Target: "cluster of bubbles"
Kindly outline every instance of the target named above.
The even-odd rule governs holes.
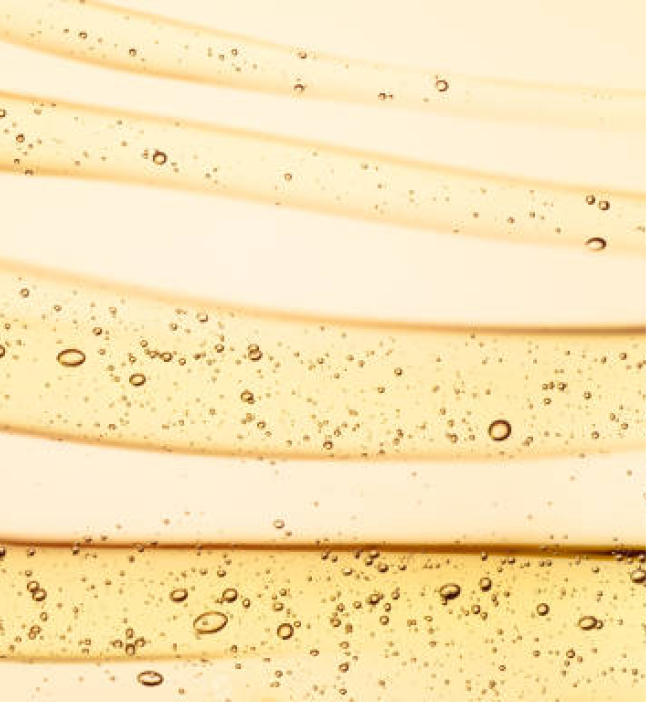
[[[142,545],[132,548],[3,547],[0,551],[0,597],[4,603],[0,640],[7,655],[80,657],[84,660],[121,657],[139,662],[136,682],[145,687],[169,686],[168,673],[148,662],[164,657],[230,660],[242,672],[249,660],[280,661],[286,656],[297,662],[299,675],[312,676],[306,661],[317,658],[341,677],[334,683],[348,689],[374,669],[375,654],[380,661],[402,661],[405,677],[412,673],[407,664],[414,658],[422,669],[444,673],[453,686],[463,684],[467,699],[477,698],[478,684],[492,680],[511,695],[516,677],[522,673],[523,685],[534,685],[524,672],[535,671],[536,679],[556,697],[573,666],[582,672],[573,677],[582,696],[606,680],[622,687],[645,685],[642,620],[646,554],[617,552],[616,557],[548,551],[503,553],[439,552],[424,550],[395,552],[371,548],[296,551],[194,548],[159,549]],[[431,698],[442,678],[430,676],[425,695]],[[36,611],[21,605],[25,589],[33,596]],[[471,670],[459,663],[467,658],[479,661]],[[42,600],[38,594],[46,580],[50,595]],[[39,558],[39,553],[55,550],[56,558]],[[114,628],[124,626],[124,634],[114,639]]]

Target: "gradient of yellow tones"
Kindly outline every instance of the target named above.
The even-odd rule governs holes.
[[[326,145],[197,124],[76,105],[65,105],[49,99],[37,99],[0,94],[0,168],[28,175],[58,175],[139,182],[191,190],[202,190],[223,195],[419,227],[430,227],[457,234],[542,243],[565,243],[583,247],[595,240],[616,251],[645,252],[644,229],[645,195],[627,192],[591,192],[587,189],[520,180],[405,160]]]
[[[398,457],[493,458],[630,450],[644,446],[643,384],[645,340],[642,330],[489,330],[369,325],[271,315],[155,296],[8,268],[1,271],[0,290],[2,400],[0,425],[3,429],[154,449],[226,455],[358,458]]]
[[[139,661],[139,672],[155,669],[162,661],[207,658],[231,661],[225,677],[234,699],[258,699],[309,698],[316,683],[331,692],[345,687],[350,700],[380,694],[390,699],[480,700],[484,698],[627,701],[642,699],[646,688],[644,664],[644,556],[535,552],[480,553],[441,551],[318,550],[284,550],[205,547],[176,549],[9,545],[0,566],[0,596],[4,605],[0,633],[3,654],[8,660]],[[284,672],[279,676],[257,674],[260,660]],[[587,617],[600,624],[587,630],[579,623]],[[205,622],[213,633],[200,633]]]
[[[226,86],[299,96],[371,103],[393,104],[405,108],[426,108],[494,118],[548,121],[583,126],[643,130],[646,117],[646,95],[638,91],[526,84],[515,81],[474,77],[331,56],[302,47],[286,47],[140,12],[94,1],[62,0],[4,0],[0,22],[0,37],[44,51],[124,70]]]
[[[0,92],[21,106],[0,120],[1,257],[23,263],[0,266],[0,414],[4,496],[0,535],[0,700],[349,700],[627,700],[644,698],[644,361],[643,247],[644,243],[644,5],[627,0],[618,9],[590,0],[432,0],[271,0],[118,0],[102,3],[0,2]],[[190,627],[204,611],[227,612],[223,630],[197,639]],[[356,431],[317,421],[359,407]],[[505,418],[513,430],[504,442],[486,439],[490,421]],[[461,585],[459,597],[443,607],[438,591],[449,582]],[[300,148],[322,150],[325,165],[297,160]],[[163,684],[146,688],[137,678],[145,670],[163,673]],[[582,631],[576,624],[582,616],[598,616],[604,628]],[[64,367],[55,359],[73,347],[82,365]],[[227,584],[239,590],[236,602],[218,602]],[[278,639],[279,625],[298,622],[291,639]],[[187,601],[171,603],[172,587],[187,587]],[[208,37],[230,54],[206,56]],[[448,182],[453,202],[431,201]],[[607,242],[603,252],[585,246],[596,235]],[[328,619],[336,605],[344,605],[337,628]],[[358,559],[344,545],[370,544]],[[423,184],[410,203],[409,177]],[[203,176],[219,165],[217,188]],[[494,581],[490,592],[478,589],[483,574]],[[609,549],[640,549],[610,560]],[[213,456],[231,443],[238,456]],[[375,543],[386,549],[368,564]],[[381,169],[364,172],[359,157]],[[132,547],[159,542],[172,549]],[[430,416],[428,435],[417,427]]]

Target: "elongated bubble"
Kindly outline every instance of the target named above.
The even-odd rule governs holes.
[[[226,615],[220,612],[213,611],[209,611],[203,613],[196,618],[193,623],[193,627],[197,635],[212,634],[220,631],[228,624],[228,619]]]
[[[153,670],[146,670],[138,674],[137,679],[141,684],[148,687],[152,687],[160,685],[163,681],[163,675]]]

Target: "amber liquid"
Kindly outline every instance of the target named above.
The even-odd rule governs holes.
[[[10,660],[60,662],[63,677],[66,664],[100,661],[105,674],[117,674],[130,699],[144,699],[148,687],[159,687],[164,694],[184,692],[188,698],[216,699],[224,689],[235,700],[329,699],[454,700],[510,699],[641,700],[646,686],[644,662],[644,554],[628,553],[490,552],[412,549],[285,549],[201,546],[184,548],[64,546],[35,547],[15,544],[5,547],[0,570],[2,656]],[[32,690],[48,692],[46,681],[34,680]]]
[[[605,275],[599,278],[611,300],[591,326],[545,327],[517,324],[502,328],[344,319],[261,310],[263,289],[275,275],[269,259],[254,308],[66,275],[25,263],[0,262],[0,432],[22,435],[4,438],[0,459],[8,480],[0,536],[0,699],[61,700],[420,700],[637,701],[646,697],[646,554],[636,525],[644,510],[637,457],[645,448],[645,328],[613,326],[612,310],[625,304]],[[473,244],[471,237],[562,252],[632,264],[644,255],[644,193],[611,184],[633,181],[640,168],[606,179],[603,162],[578,149],[597,170],[583,185],[489,171],[394,155],[388,142],[380,152],[291,137],[288,120],[281,136],[192,119],[161,117],[152,109],[114,109],[83,94],[68,102],[24,84],[16,95],[0,84],[0,169],[8,179],[85,179],[173,189],[434,232],[443,262],[442,236]],[[294,44],[281,44],[89,0],[4,0],[0,5],[0,40],[58,57],[121,71],[123,81],[148,76],[283,96],[286,112],[299,100],[342,101],[379,114],[399,107],[437,120],[416,138],[443,124],[456,147],[465,134],[437,116],[505,123],[506,128],[572,129],[572,141],[607,137],[627,153],[643,131],[645,103],[643,92],[489,77],[349,58]],[[79,199],[64,218],[46,220],[39,237],[55,237],[80,212],[89,233],[102,212]],[[357,263],[356,286],[372,259],[369,245]],[[464,286],[478,319],[477,283]],[[151,236],[150,265],[166,252]],[[22,237],[21,222],[0,231],[1,237]],[[213,275],[231,262],[218,250]],[[448,258],[459,279],[462,262]],[[361,535],[379,533],[379,546]],[[195,216],[186,206],[185,230]]]

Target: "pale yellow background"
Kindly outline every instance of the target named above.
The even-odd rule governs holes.
[[[22,178],[0,174],[0,257],[231,302],[316,313],[399,320],[501,324],[643,324],[646,318],[643,261],[580,251],[465,239],[186,194],[108,184]],[[273,519],[286,519],[287,542],[373,540],[432,542],[472,541],[643,545],[645,463],[641,455],[505,464],[424,464],[288,465],[149,454],[58,443],[40,439],[4,435],[0,437],[3,494],[0,533],[4,538],[67,539],[106,535],[111,539],[216,540],[274,540]],[[242,33],[346,55],[496,77],[645,90],[645,8],[641,0],[613,3],[577,0],[401,1],[357,0],[132,0],[119,3]],[[275,98],[114,72],[0,44],[0,89],[190,118],[324,140],[485,170],[565,182],[643,190],[646,170],[643,134],[602,133],[543,125],[492,122]],[[94,699],[145,699],[151,695],[126,675],[115,685],[100,668],[60,667],[38,671],[54,679],[39,699],[82,699],[90,688]],[[2,699],[23,699],[38,683],[33,670],[3,665]],[[172,695],[182,675],[164,668],[171,685],[156,696]],[[217,693],[217,678],[205,680],[204,695]],[[89,679],[86,687],[75,685],[79,674]]]
[[[0,255],[8,259],[231,302],[316,313],[410,321],[531,325],[642,324],[646,318],[643,262],[638,258],[592,254],[588,251],[469,239],[190,194],[112,184],[23,177],[0,175],[3,214]],[[1,436],[0,449],[12,498],[2,511],[1,533],[53,539],[107,533],[112,537],[181,539],[272,538],[271,520],[289,515],[296,541],[323,536],[334,539],[543,541],[550,536],[582,542],[641,541],[644,499],[637,487],[645,472],[639,457],[574,461],[570,464],[456,465],[449,472],[432,463],[415,467],[421,477],[410,480],[411,466],[261,466],[222,459],[200,459],[55,444],[39,439]],[[490,76],[554,83],[644,89],[644,8],[642,2],[627,2],[611,13],[603,2],[363,2],[227,1],[133,2],[122,4],[277,41],[346,55]],[[0,44],[1,89],[292,134],[496,172],[566,182],[643,190],[645,177],[644,134],[577,130],[541,124],[517,124],[272,97],[116,72]],[[607,494],[612,490],[616,510],[611,533],[606,530]]]

